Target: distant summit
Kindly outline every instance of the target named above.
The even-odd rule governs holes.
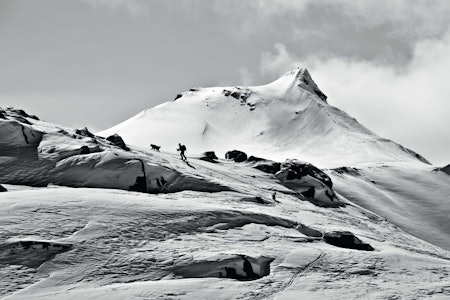
[[[293,79],[294,84],[297,84],[297,86],[316,95],[320,98],[325,102],[326,102],[327,97],[319,88],[312,78],[309,72],[306,68],[302,68],[298,67],[298,68],[284,74],[280,79],[284,77],[292,77]]]
[[[306,68],[298,68],[283,75],[276,80],[266,85],[245,87],[241,86],[227,87],[194,88],[177,95],[176,100],[168,102],[146,110],[127,120],[99,134],[105,136],[117,133],[124,137],[129,144],[145,147],[152,143],[162,146],[161,151],[175,152],[178,142],[188,145],[188,153],[202,153],[206,151],[215,151],[221,158],[228,150],[239,149],[249,154],[280,161],[291,158],[310,162],[321,167],[335,167],[388,162],[417,162],[428,163],[422,156],[390,140],[379,137],[343,111],[326,103],[327,97],[319,88]]]

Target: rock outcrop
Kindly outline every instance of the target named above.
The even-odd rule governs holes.
[[[227,159],[233,160],[236,162],[243,162],[247,160],[247,154],[241,151],[237,150],[234,150],[226,152],[225,157]]]
[[[347,231],[335,231],[329,232],[324,234],[324,239],[327,243],[338,247],[345,248],[360,250],[371,251],[375,249],[370,245],[363,242],[352,233]]]
[[[110,141],[112,144],[126,151],[130,151],[130,150],[126,145],[123,139],[117,134],[113,134],[113,135],[107,137],[106,140]]]

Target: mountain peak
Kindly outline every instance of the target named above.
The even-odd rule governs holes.
[[[295,69],[284,74],[281,78],[289,77],[292,78],[293,83],[299,87],[307,91],[316,95],[325,102],[326,102],[327,97],[319,88],[312,78],[307,68],[303,68],[299,67]]]

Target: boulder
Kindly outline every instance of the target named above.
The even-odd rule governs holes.
[[[363,242],[352,233],[347,231],[335,231],[329,232],[324,234],[324,239],[327,243],[338,247],[352,249],[369,251],[373,251],[375,249],[370,245]]]
[[[288,160],[280,165],[280,170],[275,173],[275,177],[277,177],[283,185],[307,198],[308,201],[320,206],[338,206],[342,204],[335,201],[337,198],[332,188],[332,182],[329,176],[316,167],[308,163],[295,160]],[[270,172],[270,166],[273,168],[272,173],[279,167],[274,163],[270,165],[263,164],[258,166],[258,170],[263,166]]]
[[[7,189],[1,185],[0,186],[0,192],[7,192]]]
[[[122,138],[117,134],[115,134],[110,136],[109,136],[105,139],[107,140],[116,146],[126,151],[130,151],[130,150],[126,145]]]
[[[286,162],[281,165],[281,171],[285,174],[284,179],[287,180],[301,179],[307,176],[309,176],[318,180],[330,188],[332,188],[332,182],[329,176],[319,169],[311,164],[303,162],[296,160],[286,160]]]
[[[236,162],[243,162],[247,160],[247,154],[241,151],[237,150],[234,150],[226,152],[225,157],[227,159],[231,159],[235,161]]]
[[[80,150],[80,155],[88,154],[92,153],[91,152],[88,146],[85,145],[81,147]]]
[[[207,151],[203,153],[201,157],[199,157],[199,159],[213,163],[218,163],[217,159],[218,159],[214,151]]]

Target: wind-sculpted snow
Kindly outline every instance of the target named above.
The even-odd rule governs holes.
[[[0,291],[10,299],[47,299],[48,295],[60,299],[121,299],[130,298],[169,299],[173,297],[181,299],[259,299],[272,298],[281,299],[342,296],[348,298],[371,296],[385,298],[393,295],[408,299],[427,294],[449,296],[447,277],[450,273],[450,265],[448,253],[412,237],[372,214],[351,206],[330,210],[299,201],[295,197],[280,192],[279,205],[267,207],[241,201],[243,194],[234,192],[207,193],[201,192],[188,192],[154,195],[115,190],[58,188],[20,189],[12,187],[10,192],[0,194],[1,211],[0,239],[13,241],[20,246],[15,257],[0,266]],[[327,244],[322,236],[332,228],[352,232],[378,250],[369,252],[341,248]],[[44,258],[36,271],[36,265],[17,264],[20,257]],[[55,250],[48,259],[41,254],[46,245]],[[240,175],[251,180],[246,170],[243,166]],[[72,245],[63,251],[57,245]],[[37,249],[24,249],[30,245]],[[21,241],[31,241],[28,245]],[[250,187],[255,191],[260,188]]]
[[[246,281],[259,279],[270,274],[270,264],[274,259],[262,256],[256,258],[238,254],[219,255],[197,260],[181,266],[176,266],[174,269],[174,273],[183,277],[190,278],[197,278],[212,277],[236,279]]]
[[[67,243],[60,243],[52,241],[38,240],[27,240],[11,241],[0,244],[0,265],[21,265],[32,268],[37,268],[43,263],[52,259],[58,254],[71,250],[72,245]]]
[[[174,169],[170,167],[170,162],[166,160],[158,160],[158,164],[152,155],[136,151],[131,151],[119,136],[113,136],[108,139],[104,139],[93,134],[86,128],[73,130],[47,123],[31,117],[22,110],[20,116],[13,110],[2,111],[3,117],[0,121],[0,182],[36,186],[45,186],[52,184],[76,187],[93,187],[129,190],[148,193],[171,192],[186,190],[195,190],[213,192],[231,189],[210,181],[205,177],[188,175],[183,170],[186,166]]]

